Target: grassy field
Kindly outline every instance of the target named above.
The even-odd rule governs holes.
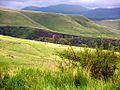
[[[77,73],[78,77],[77,78],[74,74],[76,71],[77,70],[73,68],[69,68],[67,69],[62,71],[61,65],[63,61],[65,60],[61,58],[55,53],[59,52],[62,52],[63,50],[68,48],[68,46],[55,44],[49,43],[40,42],[28,40],[21,39],[4,36],[1,35],[0,38],[0,89],[11,90],[119,90],[120,88],[119,79],[120,77],[117,77],[117,79],[114,83],[111,79],[107,81],[96,79],[91,77],[87,71],[81,67],[79,67]],[[80,49],[84,50],[83,48],[73,47],[75,50],[79,50]],[[117,71],[117,75],[119,75],[120,73],[119,71]]]
[[[63,45],[57,45],[49,43],[39,42],[27,40],[17,39],[10,37],[4,36],[0,36],[0,62],[1,62],[0,64],[6,63],[16,65],[26,65],[30,66],[28,65],[37,66],[35,65],[39,66],[39,64],[42,65],[42,63],[47,63],[52,60],[53,60],[53,64],[54,62],[57,57],[54,55],[56,50],[61,50],[62,46]]]
[[[2,9],[1,7],[0,12],[0,20],[1,18],[0,25],[3,26],[24,26],[33,28],[37,28],[45,30],[51,30],[49,31],[60,33],[74,35],[78,36],[93,37],[100,37],[115,38],[120,38],[120,31],[109,29],[103,26],[98,25],[86,18],[82,16],[74,15],[57,14],[53,13],[36,12],[28,11],[23,11],[8,9]],[[33,30],[34,32],[34,29]]]

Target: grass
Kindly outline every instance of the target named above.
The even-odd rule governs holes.
[[[115,31],[111,29],[109,29],[103,26],[98,25],[86,18],[82,16],[74,15],[57,14],[53,13],[36,12],[28,11],[24,11],[8,9],[2,9],[1,7],[0,12],[0,20],[1,18],[0,25],[3,26],[24,26],[33,28],[37,28],[54,32],[73,35],[79,36],[92,37],[101,37],[111,38],[115,38],[119,39],[120,37],[120,31]],[[33,29],[32,29],[33,31],[35,30]]]
[[[111,79],[107,81],[96,79],[91,77],[89,73],[83,68],[81,66],[77,67],[70,66],[69,63],[67,68],[66,69],[67,64],[65,65],[65,63],[67,60],[65,58],[65,62],[63,60],[63,59],[56,55],[56,52],[61,52],[66,49],[68,48],[68,46],[55,44],[49,43],[40,42],[28,40],[21,39],[9,37],[7,36],[0,36],[0,83],[0,88],[4,90],[4,89],[7,90],[119,90],[120,88],[120,83],[118,78],[120,78],[118,75],[119,75],[119,71],[117,72],[116,79],[114,82]],[[61,68],[61,62],[64,66],[65,70]],[[76,47],[72,47],[76,50],[79,50],[80,48]],[[82,48],[80,49],[84,50],[84,48]]]
[[[67,73],[57,72],[56,73],[52,72],[53,73],[49,72],[44,72],[38,69],[29,69],[21,68],[23,69],[18,69],[18,70],[15,75],[16,76],[8,77],[9,78],[5,80],[7,81],[5,88],[7,90],[24,90],[22,89],[27,90],[45,90],[43,89],[48,90],[97,90],[95,89],[100,90],[119,90],[119,88],[113,84],[109,82],[109,83],[104,82],[90,79],[87,79],[84,75],[80,75],[79,78],[80,81],[82,81],[80,85],[78,86],[75,85],[75,81],[72,76],[72,73],[68,73],[67,71]],[[7,75],[6,76],[7,78]]]
[[[7,63],[21,65],[29,65],[27,66],[31,65],[29,66],[34,65],[32,66],[38,65],[39,67],[39,64],[46,63],[52,60],[54,60],[54,58],[58,58],[54,56],[54,52],[58,49],[58,50],[63,47],[61,45],[57,45],[48,43],[37,42],[35,41],[25,40],[12,38],[10,37],[0,36],[0,62],[3,63]]]

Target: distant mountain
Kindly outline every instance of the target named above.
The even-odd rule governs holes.
[[[86,11],[82,13],[81,14],[91,19],[96,20],[101,20],[114,19],[120,19],[120,8],[99,8],[97,9]]]
[[[61,5],[57,5],[45,7],[39,8],[41,7],[29,6],[22,9],[25,10],[31,10],[36,11],[49,12],[61,13],[68,14],[76,14],[80,13],[84,11],[88,11],[90,9],[77,5],[73,5],[59,4]]]
[[[31,6],[23,8],[23,10],[31,10],[35,11],[50,12],[58,13],[71,14],[80,14],[85,16],[89,18],[89,19],[96,20],[100,20],[115,19],[120,19],[120,8],[102,8],[94,9],[90,9],[77,5],[70,5],[62,4],[58,5],[45,7],[41,7],[43,8]]]

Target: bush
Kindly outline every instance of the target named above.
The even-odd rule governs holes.
[[[117,64],[120,59],[120,57],[113,51],[106,51],[96,50],[95,55],[96,53],[96,57],[95,60],[90,64],[92,65],[90,70],[93,77],[94,76],[96,78],[102,79],[101,78],[107,79],[108,78],[112,78],[117,68]]]
[[[71,60],[80,62],[81,66],[87,70],[89,70],[92,77],[100,79],[106,79],[111,78],[113,77],[115,72],[117,69],[117,64],[120,59],[120,55],[115,53],[114,49],[112,49],[105,51],[104,50],[100,48],[96,48],[95,50],[91,50],[86,48],[83,50],[80,49],[79,51],[72,50],[74,49],[71,47],[69,48],[68,49],[63,51],[64,52],[59,52],[59,54],[58,55],[63,58],[65,58]]]

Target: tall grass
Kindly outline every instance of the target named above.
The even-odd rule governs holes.
[[[7,90],[119,90],[120,88],[120,78],[118,74],[119,73],[116,73],[113,79],[105,80],[101,80],[91,77],[89,72],[87,72],[83,67],[79,66],[80,64],[80,63],[68,61],[67,62],[59,61],[59,69],[58,71],[54,71],[42,70],[39,68],[25,68],[27,67],[14,68],[10,66],[11,67],[2,68],[0,72],[0,88],[4,90],[4,89]]]
[[[7,74],[1,79],[2,81],[3,87],[1,87],[2,89],[9,90],[118,90],[120,89],[120,85],[119,84],[115,84],[111,82],[107,82],[90,78],[89,78],[84,75],[83,76],[83,72],[79,72],[78,75],[78,77],[76,78],[73,77],[73,73],[69,72],[63,72],[65,73],[58,71],[60,72],[52,72],[46,71],[42,71],[38,69],[33,69],[27,68],[29,69],[23,68],[19,68],[18,70],[17,68],[16,75],[12,76],[10,76]],[[1,86],[1,82],[0,84]]]

